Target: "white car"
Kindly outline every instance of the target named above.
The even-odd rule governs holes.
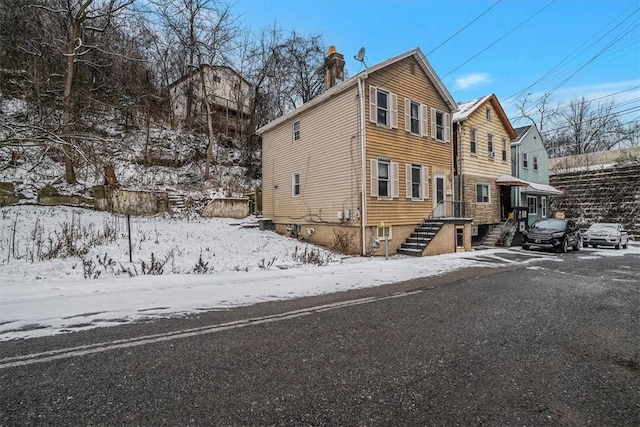
[[[628,234],[624,229],[623,225],[618,223],[595,223],[589,227],[582,237],[583,247],[590,245],[594,248],[598,246],[614,246],[617,250],[621,247],[626,249],[628,245]]]

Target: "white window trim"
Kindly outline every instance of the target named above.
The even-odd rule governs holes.
[[[502,138],[502,156],[501,158],[503,162],[507,162],[508,160],[507,142],[506,138]]]
[[[386,159],[370,159],[370,179],[371,191],[370,193],[371,197],[375,197],[380,200],[388,200],[397,199],[399,196],[399,178],[398,173],[399,167],[399,163]],[[378,190],[378,161],[381,160],[389,163],[389,184],[390,196],[380,196]]]
[[[300,120],[297,120],[292,122],[292,141],[294,141],[295,142],[300,140],[301,138],[300,124]],[[297,138],[296,135],[296,123],[297,125]]]
[[[427,108],[425,105],[417,101],[407,98],[404,99],[405,117],[405,131],[418,136],[424,137],[428,136],[428,129]],[[412,132],[411,126],[412,122],[411,109],[412,104],[417,104],[418,108],[418,133]]]
[[[531,206],[529,202],[530,200],[534,200],[534,205],[533,203],[534,210],[529,210],[528,215],[538,215],[537,197],[535,196],[527,196],[527,206],[528,208]]]
[[[380,226],[376,226],[376,236],[378,240],[383,240],[381,241],[388,240],[392,240],[392,226],[390,225],[385,225],[384,227]],[[388,230],[386,238],[385,239],[384,232],[384,228]]]
[[[369,97],[370,113],[370,121],[378,126],[394,129],[398,127],[398,116],[397,95],[389,90],[370,85]],[[388,103],[387,116],[389,123],[383,124],[377,122],[377,93],[379,90],[388,94]]]
[[[475,199],[476,203],[485,204],[490,204],[491,202],[491,187],[489,183],[483,182],[477,182],[476,185],[476,192]],[[478,201],[477,192],[478,186],[482,186],[480,185],[488,187],[487,188],[487,201]]]
[[[450,114],[432,107],[431,110],[431,134],[432,138],[439,142],[448,143],[450,142],[451,126],[450,118]],[[437,116],[437,113],[441,113],[443,117],[443,140],[437,138],[437,124],[436,120]]]
[[[428,167],[415,163],[405,164],[405,176],[406,190],[405,194],[406,198],[415,201],[423,201],[429,198],[429,187],[428,183],[429,171]],[[413,198],[413,176],[412,172],[413,166],[420,167],[420,198]]]
[[[495,158],[495,146],[493,138],[493,134],[489,133],[487,135],[487,152],[488,158],[493,159]]]
[[[477,129],[471,127],[470,132],[470,154],[478,156],[477,155],[478,150],[477,133]],[[472,145],[472,142],[475,147],[474,151],[471,149]]]
[[[295,172],[293,173],[292,174],[292,192],[291,190],[292,197],[296,198],[300,197],[301,193],[301,177],[299,173]],[[298,189],[298,194],[295,193],[296,185],[296,176],[298,181],[297,185]]]

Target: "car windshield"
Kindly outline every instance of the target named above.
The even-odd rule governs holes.
[[[541,220],[533,224],[532,227],[533,228],[549,230],[557,231],[561,231],[565,230],[566,222],[562,220],[552,219],[547,219],[545,220]]]
[[[588,231],[607,231],[611,232],[613,231],[617,231],[617,225],[613,224],[596,223],[589,227]]]

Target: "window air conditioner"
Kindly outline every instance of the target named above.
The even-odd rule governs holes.
[[[494,158],[495,156],[495,152],[491,151],[489,152],[488,153],[488,157],[490,158]]]

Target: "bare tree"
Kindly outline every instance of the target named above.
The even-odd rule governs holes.
[[[558,116],[559,124],[547,138],[553,145],[565,155],[571,155],[604,151],[614,148],[628,137],[624,129],[613,109],[613,102],[601,103],[594,107],[590,101],[583,98],[572,100],[567,107],[559,111]]]
[[[531,121],[538,129],[542,133],[553,118],[559,106],[554,107],[550,105],[550,99],[551,93],[545,93],[535,101],[530,100],[531,93],[524,95],[516,101],[516,106],[522,117]]]
[[[90,67],[94,65],[91,61],[91,54],[96,51],[105,51],[109,48],[100,42],[94,34],[107,32],[116,17],[136,0],[52,0],[48,1],[34,1],[26,5],[34,10],[40,12],[42,21],[53,21],[56,25],[48,26],[50,40],[41,39],[40,44],[53,44],[53,48],[64,58],[63,65],[62,123],[61,136],[65,142],[59,146],[64,158],[65,170],[65,178],[68,183],[76,183],[74,146],[76,147],[74,132],[75,125],[78,121],[78,109],[76,103],[76,85],[78,77],[78,65],[82,63],[86,64]]]

